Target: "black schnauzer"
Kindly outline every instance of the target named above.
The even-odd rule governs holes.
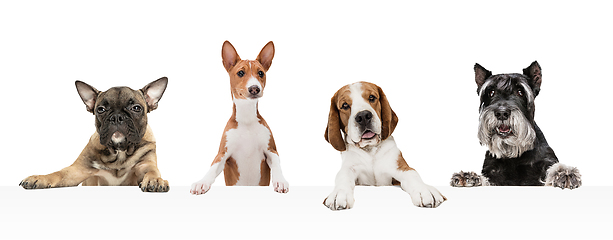
[[[542,79],[541,68],[535,60],[528,68],[523,69],[523,74],[516,73],[492,75],[492,73],[477,63],[474,68],[476,82],[478,86],[477,92],[481,99],[478,135],[481,144],[486,145],[489,149],[486,153],[481,176],[473,172],[466,172],[454,173],[451,180],[451,186],[457,187],[492,186],[542,186],[542,185],[573,189],[581,186],[581,176],[577,168],[560,164],[553,150],[547,143],[546,139],[534,120],[535,107],[534,102],[535,98],[539,93]]]

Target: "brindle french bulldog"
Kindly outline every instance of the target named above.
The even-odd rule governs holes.
[[[93,87],[81,81],[75,81],[77,90],[88,111],[95,115],[96,132],[92,135],[87,145],[73,164],[59,171],[46,175],[35,175],[25,178],[19,185],[26,189],[35,189],[76,186],[82,183],[83,186],[139,186],[143,192],[169,192],[169,186],[167,181],[162,179],[160,172],[157,167],[156,144],[152,131],[147,122],[147,113],[156,109],[168,83],[168,79],[164,77],[148,84],[140,90],[133,90],[128,87],[114,87],[104,92],[100,92]]]

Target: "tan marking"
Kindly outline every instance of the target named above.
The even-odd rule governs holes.
[[[270,174],[271,170],[265,159],[263,159],[261,163],[260,169],[261,173],[261,177],[260,179],[259,186],[269,186],[270,184]]]
[[[361,82],[363,91],[362,96],[366,102],[370,103],[377,113],[381,121],[382,127],[381,132],[381,136],[382,140],[387,139],[391,135],[395,128],[398,122],[398,118],[395,113],[391,108],[386,96],[383,91],[380,87],[372,83],[366,82]],[[376,97],[375,101],[371,103],[369,100],[370,94]]]
[[[413,168],[409,167],[402,155],[402,153],[400,153],[398,157],[397,163],[398,167],[397,169],[401,171],[405,171],[414,170]]]
[[[329,111],[328,122],[324,136],[326,141],[328,141],[336,150],[341,151],[345,151],[346,149],[345,143],[341,134],[341,129],[345,134],[348,130],[347,128],[351,109],[341,109],[345,102],[350,106],[352,105],[352,100],[350,96],[350,92],[349,85],[346,85],[338,90],[331,99],[330,112]]]
[[[240,175],[236,161],[231,157],[229,157],[226,161],[224,168],[224,176],[226,184],[226,186],[233,186],[238,182]]]

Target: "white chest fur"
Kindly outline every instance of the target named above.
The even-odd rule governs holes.
[[[389,137],[376,147],[373,148],[366,151],[353,145],[349,144],[347,151],[341,153],[343,161],[343,167],[347,167],[357,174],[357,184],[362,185],[382,186],[391,185],[392,181],[392,176],[398,168],[398,160],[400,152],[395,143],[393,137]]]

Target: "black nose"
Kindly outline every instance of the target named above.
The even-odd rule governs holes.
[[[373,116],[371,112],[366,110],[364,111],[362,111],[356,114],[355,120],[358,124],[362,125],[366,125],[370,123]]]
[[[125,121],[125,116],[123,116],[120,114],[115,114],[111,116],[110,116],[109,120],[111,123],[115,123],[120,124],[118,123],[123,123],[124,119]]]
[[[494,112],[495,115],[497,119],[503,121],[508,119],[510,115],[510,111],[508,108],[504,107],[498,107]]]
[[[260,93],[260,88],[256,85],[252,85],[254,86],[250,86],[248,89],[249,93],[252,95],[256,95]]]

